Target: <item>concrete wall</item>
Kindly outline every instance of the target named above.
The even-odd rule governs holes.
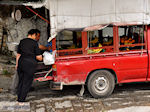
[[[7,28],[8,32],[8,41],[11,42],[18,42],[18,44],[20,40],[27,37],[27,34],[30,29],[36,28],[40,30],[41,32],[41,37],[39,43],[43,45],[46,45],[47,44],[47,40],[48,36],[47,29],[48,24],[46,22],[35,16],[36,17],[30,18],[23,18],[18,22],[17,22],[10,17],[5,20],[5,25],[6,23],[5,27]]]

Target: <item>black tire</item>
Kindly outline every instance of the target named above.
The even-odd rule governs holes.
[[[90,93],[94,98],[106,97],[108,96],[113,92],[115,84],[114,76],[108,71],[106,70],[98,70],[94,72],[93,72],[89,78],[88,81],[87,86]]]

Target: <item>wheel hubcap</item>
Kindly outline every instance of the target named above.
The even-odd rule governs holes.
[[[102,91],[103,90],[107,87],[108,84],[106,79],[103,77],[98,77],[95,82],[95,86],[97,89]]]

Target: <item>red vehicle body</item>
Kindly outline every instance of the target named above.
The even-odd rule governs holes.
[[[150,26],[144,25],[139,28],[135,25],[126,25],[122,26],[113,26],[109,27],[112,28],[113,32],[113,37],[110,39],[113,39],[111,46],[105,46],[104,43],[102,47],[87,47],[89,43],[88,38],[88,32],[84,31],[81,32],[82,36],[82,48],[72,49],[58,50],[56,46],[56,38],[52,40],[53,46],[53,50],[57,50],[56,59],[55,63],[52,67],[52,75],[47,77],[46,76],[47,80],[51,80],[51,88],[54,89],[59,89],[59,90],[63,89],[63,85],[87,85],[88,89],[92,96],[96,98],[110,95],[113,91],[115,84],[134,82],[141,82],[150,81],[150,68],[149,63],[150,59]],[[134,26],[136,27],[132,28],[137,32],[143,32],[138,34],[141,35],[136,39],[138,43],[124,45],[120,44],[120,41],[123,36],[121,37],[121,33],[123,33],[129,36],[130,32],[129,29]],[[100,48],[105,50],[105,52],[97,53],[88,53],[89,48],[90,49],[99,49],[97,48],[101,49]],[[126,50],[120,51],[121,47],[124,48],[131,47],[134,49],[130,50]],[[124,29],[120,34],[120,32],[119,32],[121,28],[125,28]],[[144,42],[139,42],[141,38]],[[76,52],[81,52],[77,55]],[[142,31],[138,30],[140,29],[144,29]],[[99,39],[101,39],[101,36],[99,36]],[[143,36],[142,39],[140,36]],[[64,54],[69,53],[66,55]]]

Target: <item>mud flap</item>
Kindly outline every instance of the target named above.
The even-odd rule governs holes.
[[[62,90],[63,88],[63,84],[60,82],[56,82],[50,81],[50,89],[53,90]]]
[[[84,93],[85,89],[83,84],[81,88],[81,89],[78,95],[78,96],[82,97]]]

